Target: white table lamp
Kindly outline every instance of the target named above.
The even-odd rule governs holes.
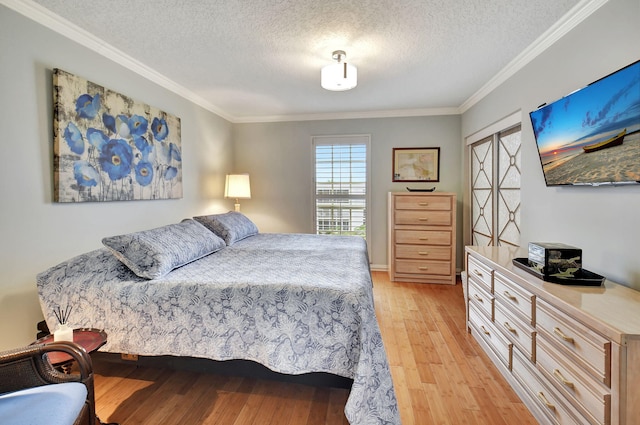
[[[225,198],[235,198],[235,211],[240,211],[239,199],[250,199],[251,197],[249,174],[230,174],[226,175],[225,188]]]

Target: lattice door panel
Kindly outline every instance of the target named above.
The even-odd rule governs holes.
[[[471,189],[472,199],[471,214],[472,212],[472,241],[473,245],[491,245],[493,240],[493,139],[488,139],[473,145],[471,149],[471,167],[472,185]]]
[[[520,195],[521,173],[521,130],[519,126],[489,137],[476,143],[471,146],[471,191],[472,241],[473,245],[511,245],[518,246],[520,242]]]
[[[499,176],[497,213],[498,223],[498,245],[502,245],[506,244],[515,246],[519,246],[520,240],[520,197],[521,175],[521,134],[520,125],[517,128],[500,133],[498,143],[498,176]]]

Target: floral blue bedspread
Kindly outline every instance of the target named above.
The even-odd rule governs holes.
[[[102,351],[143,355],[169,355],[207,358],[217,360],[242,359],[256,361],[279,373],[294,374],[325,372],[353,379],[353,385],[344,411],[350,424],[400,424],[399,413],[388,362],[375,313],[371,278],[365,241],[360,238],[295,234],[260,233],[177,269],[162,278],[147,280],[135,275],[106,249],[99,249],[76,257],[38,274],[37,283],[41,306],[50,329],[54,329],[56,322],[54,309],[71,305],[70,326],[104,328],[109,338]]]

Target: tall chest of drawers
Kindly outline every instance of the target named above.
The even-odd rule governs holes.
[[[390,192],[388,202],[389,233],[388,262],[390,280],[397,281],[448,284],[455,284],[456,274],[456,197],[455,193],[435,192]]]
[[[467,278],[467,328],[541,424],[588,424],[625,425],[640,424],[640,310],[640,292],[608,281],[602,287],[565,286],[543,281],[513,266],[513,257],[527,257],[527,251],[503,247],[465,247]]]

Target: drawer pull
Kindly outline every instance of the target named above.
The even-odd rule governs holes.
[[[510,332],[517,334],[517,330],[511,327],[511,326],[508,322],[504,322],[504,327]]]
[[[423,241],[427,241],[430,240],[426,237],[420,237],[419,240]]]
[[[481,328],[484,333],[484,334],[489,335],[490,335],[490,332],[486,330],[487,329],[483,326],[481,326]]]
[[[548,401],[543,393],[544,392],[538,392],[537,397],[543,402],[547,408],[554,410],[555,410],[555,406]]]
[[[427,270],[430,269],[426,266],[419,266],[418,269],[421,270]]]
[[[483,274],[481,272],[476,269],[473,270],[473,271],[475,275],[480,276],[478,277],[483,277]]]
[[[417,219],[420,221],[428,221],[428,218],[424,217],[422,217]]]
[[[515,301],[518,299],[515,296],[511,295],[508,291],[504,291],[503,293],[505,296],[507,298],[511,300]]]
[[[566,335],[557,327],[554,327],[554,333],[555,333],[563,340],[572,344],[574,343],[574,339],[573,338]]]
[[[422,206],[427,206],[430,205],[426,202],[421,202],[417,205]]]
[[[554,369],[554,374],[558,380],[559,380],[566,386],[573,389],[575,387],[574,386],[573,382],[566,380],[566,379],[558,369]]]
[[[474,298],[478,301],[482,303],[484,302],[482,298],[477,295],[479,294],[474,294]]]
[[[419,255],[423,255],[425,256],[429,255],[429,253],[425,251],[421,251],[420,250]]]

